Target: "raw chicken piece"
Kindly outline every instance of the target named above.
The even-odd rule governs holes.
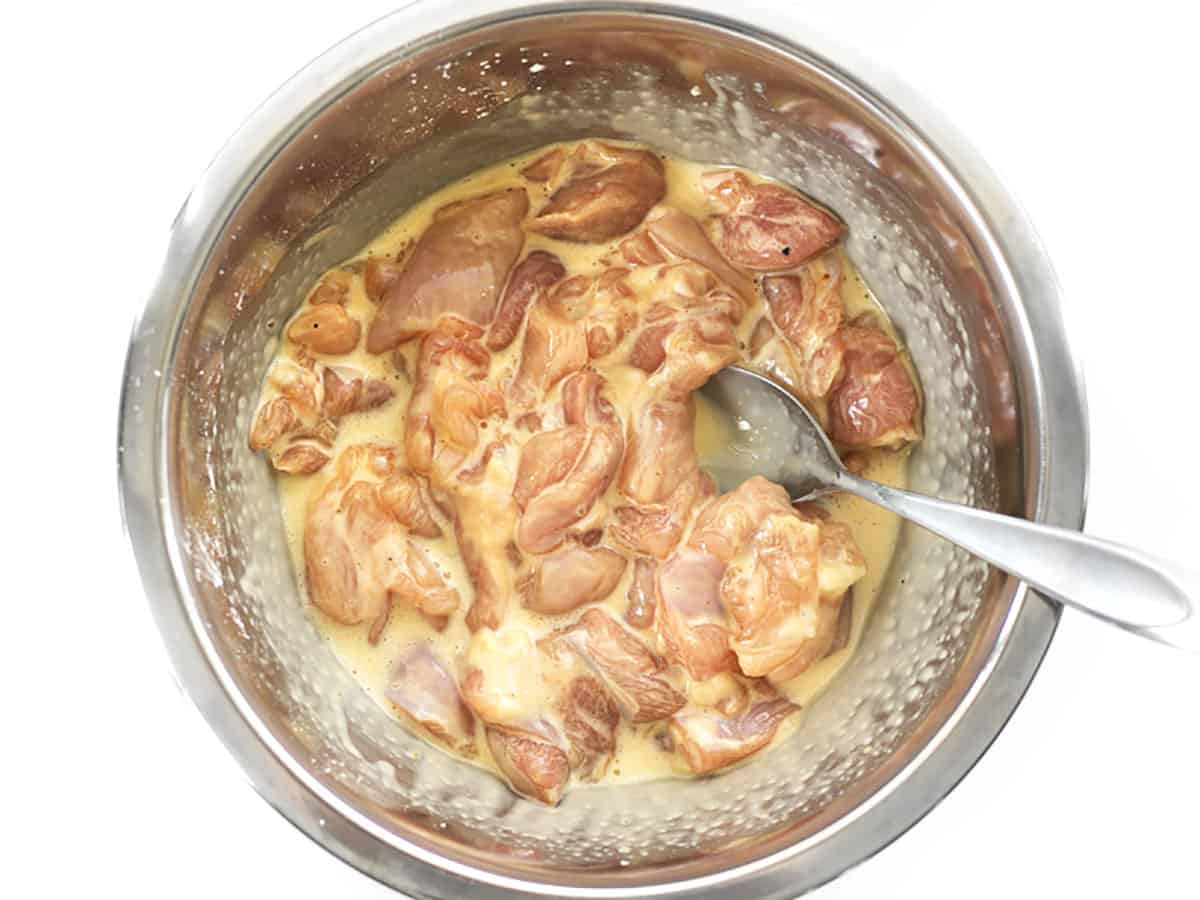
[[[558,258],[547,252],[538,250],[532,252],[514,269],[506,287],[486,341],[488,349],[494,351],[503,350],[512,343],[525,319],[526,311],[533,302],[566,276],[566,270]]]
[[[562,392],[562,400],[564,419],[568,426],[584,425],[589,426],[616,424],[618,420],[612,404],[603,394],[607,384],[603,377],[593,372],[581,372],[568,379],[564,384]]]
[[[312,474],[328,462],[337,431],[336,421],[343,416],[377,407],[392,397],[392,390],[386,383],[349,366],[329,366],[309,360],[304,365],[284,358],[275,362],[269,371],[261,405],[251,430],[249,444],[252,450],[270,450],[272,464],[277,470],[293,474]]]
[[[454,677],[437,657],[428,642],[419,642],[410,646],[393,662],[385,696],[411,722],[422,728],[438,740],[458,752],[474,755],[474,718],[460,696]]]
[[[461,320],[446,317],[422,339],[416,379],[407,414],[405,444],[410,466],[419,473],[428,475],[433,489],[453,508],[456,540],[474,588],[474,598],[465,620],[470,629],[495,628],[502,622],[509,598],[515,594],[516,565],[507,552],[520,511],[512,499],[515,457],[503,435],[488,441],[480,439],[485,427],[496,426],[488,434],[498,433],[506,408],[502,392],[489,382],[490,355],[480,342],[481,329]]]
[[[529,439],[523,447],[513,494],[518,505],[523,509],[537,496],[548,487],[561,481],[573,468],[588,439],[588,429],[580,423],[549,431],[540,432]]]
[[[409,472],[393,471],[379,487],[379,496],[384,507],[413,534],[428,538],[436,538],[442,536],[442,530],[432,513],[435,506],[425,481]]]
[[[409,255],[402,274],[389,287],[367,335],[367,350],[378,354],[434,327],[443,316],[451,315],[480,327],[491,323],[500,294],[525,241],[521,223],[528,210],[528,197],[523,189],[510,189],[455,203],[440,209]]]
[[[678,544],[696,506],[715,495],[716,489],[715,483],[707,473],[695,469],[663,503],[634,506],[622,506],[614,510],[614,520],[610,532],[615,542],[635,553],[664,560]]]
[[[368,297],[373,303],[381,303],[389,290],[400,278],[404,271],[404,264],[391,259],[372,256],[366,261],[363,274],[364,287]]]
[[[627,269],[607,269],[596,277],[578,276],[559,283],[553,291],[530,309],[519,367],[510,389],[515,405],[521,409],[533,409],[561,379],[582,369],[590,360],[607,356],[637,323],[634,294],[625,281]]]
[[[633,420],[619,484],[622,493],[637,505],[661,504],[667,502],[684,481],[690,478],[698,466],[694,445],[694,404],[689,397],[683,400],[650,400]]]
[[[272,364],[267,376],[264,398],[251,430],[249,444],[251,449],[257,451],[269,449],[283,436],[303,426],[310,427],[316,423],[321,405],[322,382],[313,368],[305,367],[287,359],[280,359]]]
[[[620,464],[623,448],[623,440],[619,425],[610,424],[588,429],[582,447],[576,455],[566,456],[574,446],[563,433],[577,426],[543,434],[561,437],[563,453],[552,465],[554,474],[566,468],[566,474],[559,480],[546,486],[526,503],[517,530],[517,545],[529,553],[546,553],[558,546],[570,528],[584,519],[607,488]],[[526,469],[524,452],[520,472]],[[519,474],[518,484],[528,481]]]
[[[342,355],[352,352],[358,344],[362,330],[361,324],[337,303],[323,303],[306,308],[289,326],[286,333],[289,340],[304,347],[313,352],[328,355]]]
[[[569,154],[555,150],[538,159],[521,173],[531,180],[547,183],[552,192],[549,200],[530,225],[530,229],[553,238],[577,242],[593,243],[605,241],[631,230],[641,222],[649,209],[665,196],[666,184],[662,162],[655,154],[645,150],[628,149],[597,141],[585,141]]]
[[[573,773],[584,780],[595,780],[603,775],[616,748],[616,729],[620,719],[620,709],[599,680],[583,674],[571,682],[559,706],[559,713],[563,722],[563,730],[568,743],[568,760]]]
[[[399,449],[383,445],[358,445],[345,450],[338,459],[334,477],[309,508],[305,524],[304,547],[309,594],[314,604],[331,617],[347,625],[371,621],[370,641],[377,641],[394,601],[409,602],[424,615],[435,619],[449,615],[459,606],[459,594],[447,584],[425,549],[408,537],[414,523],[421,528],[433,517],[428,509],[404,522],[383,502],[381,486],[391,477],[404,474],[398,467]]]
[[[428,475],[435,486],[445,486],[454,472],[478,446],[480,422],[494,415],[503,415],[505,408],[503,396],[486,381],[491,357],[479,341],[481,330],[460,320],[446,318],[422,339],[416,379],[405,422],[405,444],[410,466],[420,474]]]
[[[569,423],[564,428],[538,434],[524,445],[514,487],[514,498],[523,511],[517,530],[517,545],[529,553],[546,553],[559,545],[569,529],[584,520],[616,474],[624,449],[622,430],[611,405],[602,395],[604,380],[593,373],[580,373],[563,386],[564,416]]]
[[[801,399],[819,400],[825,398],[841,373],[843,346],[840,333],[844,317],[844,306],[840,293],[841,267],[835,254],[826,254],[809,263],[795,275],[767,277],[763,281],[763,292],[775,324],[790,343],[796,355]]]
[[[514,791],[533,800],[552,806],[558,803],[565,789],[571,773],[569,760],[562,737],[547,722],[539,722],[527,729],[520,729],[492,726],[486,727],[488,745],[494,760]]]
[[[673,717],[669,728],[677,749],[694,774],[707,774],[726,767],[747,757],[766,746],[775,735],[781,723],[800,708],[772,692],[761,688],[761,683],[748,693],[741,709],[723,712],[718,709],[696,709],[691,707]]]
[[[737,672],[737,659],[729,647],[730,636],[728,617],[721,603],[720,586],[725,567],[721,561],[710,554],[687,547],[682,547],[658,568],[656,581],[657,599],[655,624],[660,650],[668,660],[681,664],[693,679],[706,680],[724,672]]]
[[[653,557],[638,557],[635,562],[635,571],[627,593],[628,604],[624,619],[631,625],[638,628],[650,628],[654,621],[655,593],[655,574],[658,563]]]
[[[552,387],[565,377],[583,368],[589,360],[586,329],[582,323],[569,317],[565,309],[547,298],[534,304],[529,310],[519,366],[510,388],[514,407],[521,410],[532,410]]]
[[[622,267],[612,267],[595,276],[575,276],[559,284],[550,296],[551,303],[565,317],[580,324],[585,333],[589,359],[599,359],[612,352],[637,322],[635,293],[628,282],[629,270]]]
[[[688,547],[712,555],[724,565],[731,562],[743,543],[752,536],[760,524],[772,515],[792,513],[790,499],[784,489],[760,476],[755,476],[744,482],[736,489],[719,497],[701,511],[688,541]]]
[[[558,802],[570,776],[567,741],[550,717],[569,687],[573,674],[570,670],[557,664],[537,648],[523,630],[507,629],[498,631],[485,630],[475,633],[468,647],[462,689],[463,700],[485,724],[489,748],[497,765],[516,791],[540,802],[552,805]]]
[[[919,401],[917,390],[901,358],[895,341],[878,327],[869,314],[842,328],[838,336],[844,347],[842,378],[830,394],[830,435],[836,443],[849,447],[896,447],[919,439],[918,413]]]
[[[733,289],[743,300],[750,301],[755,295],[753,281],[730,265],[715,248],[699,223],[689,215],[672,207],[657,207],[647,215],[643,230],[622,242],[619,248],[622,257],[633,265],[653,265],[662,262],[688,260],[698,264],[713,273],[719,281]]]
[[[375,408],[390,400],[394,393],[391,387],[381,379],[369,377],[357,370],[346,366],[328,366],[323,368],[322,378],[323,386],[322,412],[327,418],[336,419],[346,415]]]
[[[741,173],[732,171],[713,171],[702,176],[701,184],[722,214],[709,220],[708,227],[713,242],[727,260],[737,266],[756,271],[785,271],[796,267],[833,246],[841,238],[844,228],[841,222],[794,191],[775,184],[755,183]]]
[[[820,526],[790,513],[769,516],[740,548],[725,570],[721,585],[720,600],[736,625],[729,644],[737,656],[741,671],[752,678],[764,676],[784,664],[818,636],[818,615],[819,611],[818,574]]]
[[[627,563],[625,557],[608,548],[573,545],[566,547],[546,557],[537,565],[524,590],[524,603],[527,608],[545,615],[562,614],[605,598],[615,589],[625,570]]]
[[[686,698],[663,677],[666,666],[664,661],[648,650],[641,641],[600,608],[592,608],[584,612],[576,624],[544,638],[541,643],[552,656],[561,660],[563,654],[576,654],[604,685],[630,720],[635,723],[649,722],[668,717],[684,705]]]
[[[751,676],[774,676],[781,667],[794,675],[828,652],[832,631],[841,597],[866,571],[861,556],[846,526],[805,518],[793,510],[784,489],[757,476],[705,506],[698,515],[686,545],[658,567],[655,625],[661,650],[667,658],[682,664],[695,679],[704,680],[724,671],[738,671]]]

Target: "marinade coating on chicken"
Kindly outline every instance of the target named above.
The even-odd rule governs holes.
[[[493,352],[505,349],[512,343],[525,320],[528,306],[566,276],[566,270],[559,259],[549,252],[537,250],[532,252],[515,267],[505,289],[487,337],[486,347]]]
[[[843,374],[830,394],[830,435],[836,443],[849,447],[898,447],[920,438],[918,419],[920,401],[916,386],[900,355],[896,342],[881,328],[869,313],[842,328],[838,336],[843,346]]]
[[[698,775],[712,773],[745,759],[767,745],[787,717],[799,711],[799,707],[760,684],[754,684],[723,708],[690,708],[672,717],[670,729],[676,748],[692,772]]]
[[[649,150],[632,149],[598,141],[584,141],[568,153],[558,148],[541,157],[525,168],[522,173],[529,180],[546,185],[551,192],[549,199],[530,224],[531,230],[553,238],[575,242],[598,243],[626,233],[639,225],[649,209],[661,200],[667,190],[663,162]]]
[[[524,189],[514,188],[455,203],[436,211],[434,220],[417,241],[399,276],[389,285],[367,334],[367,350],[378,354],[433,328],[444,316],[452,316],[481,327],[491,323],[507,278],[525,242],[521,224],[528,210],[528,197]]]
[[[249,437],[249,447],[255,451],[268,451],[272,464],[277,470],[292,474],[312,474],[328,463],[337,433],[337,422],[344,416],[377,408],[392,398],[393,389],[382,379],[371,377],[351,366],[329,365],[306,358],[301,362],[281,358],[272,363]]]
[[[702,175],[701,183],[721,213],[708,221],[708,229],[715,245],[731,264],[750,270],[771,272],[792,269],[833,246],[842,236],[845,227],[834,216],[792,190],[776,184],[752,182],[745,174],[730,170],[719,170]]]
[[[624,450],[622,428],[610,403],[601,397],[602,379],[593,373],[583,373],[574,377],[563,389],[565,427],[540,433],[526,443],[522,452],[513,495],[522,512],[516,533],[516,544],[529,553],[547,553],[560,545],[570,530],[591,513],[617,472]]]
[[[316,606],[336,620],[348,625],[370,622],[369,640],[377,640],[395,601],[408,603],[433,621],[451,614],[459,607],[459,593],[447,583],[427,548],[412,539],[412,535],[429,531],[435,514],[413,502],[397,505],[385,501],[391,481],[408,479],[398,447],[387,445],[355,445],[343,451],[336,461],[334,476],[309,508],[304,531],[304,550],[309,597]]]
[[[412,645],[394,660],[385,694],[388,700],[410,721],[450,748],[465,755],[474,755],[475,724],[473,715],[461,697],[455,678],[445,663],[439,658],[429,642],[423,641]]]
[[[420,616],[397,617],[380,652],[394,654],[383,689],[393,712],[445,749],[491,764],[519,795],[554,806],[573,781],[596,781],[615,768],[624,741],[652,741],[693,774],[709,774],[744,760],[768,746],[798,708],[785,695],[790,682],[848,642],[863,608],[849,605],[866,564],[849,528],[812,503],[794,508],[782,488],[758,477],[721,496],[698,458],[695,391],[728,364],[745,364],[781,382],[814,412],[842,452],[865,459],[920,438],[920,395],[903,352],[884,320],[847,313],[856,277],[836,245],[845,231],[838,219],[790,188],[726,169],[703,173],[690,196],[666,185],[670,165],[648,150],[591,140],[553,147],[519,170],[483,178],[487,192],[437,208],[422,233],[387,242],[322,276],[283,333],[284,351],[269,369],[249,439],[282,472],[319,475],[305,509],[303,553],[308,594],[317,609],[379,641],[395,603],[408,603]],[[352,446],[340,420],[375,409]]]
[[[655,625],[660,647],[667,658],[680,664],[698,681],[726,672],[739,672],[750,677],[770,677],[785,666],[792,677],[826,654],[831,639],[826,616],[836,623],[838,606],[847,589],[865,573],[865,564],[848,530],[837,523],[809,520],[794,510],[784,489],[756,476],[701,508],[686,544],[658,568]]]

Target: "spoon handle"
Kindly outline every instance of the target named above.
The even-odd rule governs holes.
[[[1072,531],[963,506],[882,485],[842,471],[835,480],[835,486],[878,505],[958,545],[1024,581],[1052,599],[1097,616],[1134,633],[1190,651],[1200,651],[1200,575],[1126,547]]]

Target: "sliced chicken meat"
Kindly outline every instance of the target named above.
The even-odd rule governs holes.
[[[475,730],[474,717],[462,699],[455,679],[427,641],[413,643],[393,662],[385,696],[407,719],[442,743],[461,753],[473,755]]]
[[[919,439],[919,395],[894,340],[877,326],[871,316],[861,317],[840,331],[839,338],[844,348],[842,378],[830,394],[830,435],[836,443],[849,447],[896,447]]]
[[[818,585],[820,526],[789,513],[769,516],[740,548],[725,570],[721,585],[721,601],[736,626],[731,636],[730,646],[737,655],[741,671],[748,676],[763,677],[784,664],[818,636],[820,604]]]
[[[576,654],[612,695],[626,716],[635,724],[667,718],[685,704],[687,698],[671,685],[665,674],[666,664],[621,624],[599,608],[591,608],[584,612],[576,624],[543,639],[542,643],[550,654],[561,660],[563,654]]]
[[[572,673],[539,651],[527,633],[520,629],[506,628],[497,631],[483,630],[473,636],[468,647],[462,684],[463,697],[474,713],[484,722],[489,748],[499,769],[517,792],[543,803],[552,805],[558,802],[570,776],[567,741],[554,720],[558,706],[570,683]]]
[[[571,772],[570,763],[563,737],[547,722],[542,721],[525,728],[487,726],[485,731],[490,752],[495,763],[514,791],[533,800],[552,806],[558,803],[568,783]]]
[[[668,660],[682,665],[693,679],[703,681],[725,672],[737,672],[737,658],[730,648],[729,620],[720,598],[721,579],[724,573],[724,564],[713,555],[687,547],[682,547],[658,567],[656,583],[657,601],[654,624],[660,650]]]
[[[655,154],[645,150],[629,149],[597,141],[584,141],[568,154],[556,149],[532,163],[521,173],[532,181],[545,183],[551,192],[549,200],[530,224],[530,229],[549,237],[576,242],[595,243],[608,240],[631,230],[640,224],[649,209],[663,198],[666,188],[663,163]]]
[[[296,317],[288,327],[287,336],[291,341],[315,353],[327,355],[347,355],[356,348],[361,337],[362,327],[358,320],[349,314],[344,307],[336,303],[321,303],[307,308]]]
[[[322,412],[325,417],[335,419],[358,412],[374,409],[390,400],[394,394],[392,388],[382,379],[369,377],[357,370],[346,366],[325,366],[322,373],[323,391]]]
[[[571,681],[558,709],[568,746],[568,758],[572,773],[584,780],[595,780],[603,774],[616,749],[616,732],[621,716],[620,708],[599,680],[586,674]]]
[[[721,214],[709,220],[709,233],[723,256],[733,265],[755,271],[775,272],[792,269],[832,247],[842,236],[845,227],[833,215],[791,190],[775,184],[754,182],[742,173],[725,170],[707,173],[701,180],[704,189]]]
[[[547,252],[538,250],[532,252],[515,267],[503,293],[497,313],[488,334],[486,344],[490,351],[503,350],[511,344],[524,323],[529,306],[566,275],[566,270],[557,257]]]
[[[394,601],[408,602],[427,617],[439,618],[451,614],[459,605],[459,593],[446,582],[427,549],[412,540],[413,527],[425,528],[433,513],[426,509],[405,522],[382,500],[382,487],[390,478],[404,475],[398,464],[399,449],[383,445],[356,445],[339,455],[334,476],[309,509],[305,524],[304,549],[309,595],[314,604],[331,617],[349,626],[370,621],[372,642],[378,639]]]
[[[643,505],[618,506],[614,511],[610,533],[616,543],[636,554],[664,560],[677,546],[691,518],[692,510],[716,494],[716,486],[711,476],[695,468],[663,502]]]
[[[505,414],[505,405],[502,393],[486,381],[491,356],[479,341],[481,330],[460,320],[447,318],[442,320],[422,339],[415,383],[405,419],[405,445],[410,466],[419,473],[430,477],[435,486],[443,486],[478,446],[481,423],[491,417]]]
[[[389,285],[367,335],[367,351],[378,354],[433,328],[443,316],[452,316],[481,327],[492,322],[502,290],[525,241],[521,224],[528,210],[528,198],[524,189],[514,188],[455,203],[440,209],[411,252],[399,277]]]
[[[320,469],[329,461],[337,430],[337,420],[347,415],[376,408],[391,399],[393,391],[382,379],[374,378],[350,366],[331,366],[310,360],[303,363],[280,358],[270,368],[261,406],[251,429],[249,444],[252,450],[271,450],[271,462],[277,470],[294,474],[310,474]]]
[[[569,317],[568,310],[546,298],[532,306],[528,313],[519,366],[510,387],[513,406],[520,410],[533,410],[556,384],[567,376],[582,369],[589,361],[586,327],[583,323]]]
[[[601,396],[602,379],[593,374],[580,374],[575,381],[564,386],[564,415],[577,423],[534,436],[524,446],[514,488],[514,498],[523,511],[517,530],[517,545],[529,553],[546,553],[558,546],[571,528],[584,520],[615,476],[624,451],[622,429],[608,401]]]
[[[844,305],[840,294],[841,268],[836,256],[827,254],[809,263],[795,275],[766,277],[763,281],[763,290],[772,318],[795,352],[800,373],[799,386],[802,399],[824,399],[841,374],[843,346],[840,334],[844,317]]]
[[[680,210],[670,207],[657,207],[647,215],[643,230],[622,242],[619,248],[621,256],[632,265],[651,265],[662,262],[688,260],[704,267],[748,302],[755,294],[753,281],[728,263],[713,244],[695,219]]]
[[[690,397],[683,400],[650,400],[631,423],[628,444],[619,484],[622,493],[637,505],[665,504],[683,483],[690,478],[698,467],[694,443],[694,404]]]
[[[623,555],[605,547],[588,547],[580,545],[569,545],[542,559],[535,568],[524,588],[524,603],[527,608],[544,615],[558,615],[604,599],[615,589],[626,569],[627,561]]]
[[[772,740],[783,721],[799,709],[789,701],[768,691],[756,690],[748,696],[743,709],[726,714],[716,709],[689,709],[676,715],[671,722],[670,731],[677,749],[692,772],[698,775],[712,773],[742,760],[766,746]]]
[[[658,568],[655,626],[663,654],[685,666],[694,679],[704,680],[727,670],[755,677],[773,675],[784,665],[793,676],[829,651],[829,615],[836,624],[838,604],[846,590],[866,572],[862,558],[847,528],[836,523],[808,519],[793,510],[784,489],[757,476],[701,508],[686,544]]]

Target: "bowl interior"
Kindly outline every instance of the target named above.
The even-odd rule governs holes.
[[[1012,302],[979,260],[959,190],[905,125],[824,61],[710,24],[667,16],[588,12],[472,24],[364,62],[356,78],[330,87],[250,171],[228,220],[218,225],[187,283],[188,298],[170,362],[163,443],[176,566],[211,663],[247,718],[299,779],[334,800],[381,842],[423,850],[486,873],[542,883],[605,887],[671,881],[723,872],[780,850],[818,840],[888,784],[945,724],[987,660],[1015,589],[967,554],[916,529],[906,529],[860,650],[829,691],[812,704],[801,732],[773,753],[716,778],[575,791],[554,811],[520,800],[492,777],[427,747],[369,700],[318,637],[292,580],[271,473],[247,448],[246,434],[279,329],[319,272],[347,256],[414,201],[474,169],[549,142],[593,134],[639,140],[691,159],[742,165],[795,185],[837,211],[850,225],[848,251],[908,342],[926,396],[925,438],[912,457],[911,487],[959,502],[1020,513],[1037,486],[1021,463],[1027,424],[1009,354]]]

